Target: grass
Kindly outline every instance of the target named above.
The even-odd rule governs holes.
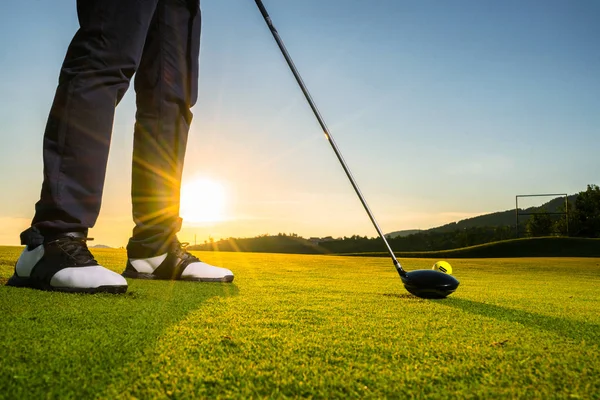
[[[131,281],[127,295],[71,295],[0,286],[0,398],[274,398],[297,397],[330,398],[538,398],[600,398],[600,258],[454,259],[452,263],[461,287],[446,300],[421,300],[404,291],[389,259],[377,258],[210,252],[199,254],[204,260],[232,269],[236,274],[235,284]],[[95,250],[98,260],[111,269],[121,272],[126,258],[123,250]],[[0,247],[0,284],[9,277],[20,248]],[[401,259],[408,270],[430,267],[434,259]]]

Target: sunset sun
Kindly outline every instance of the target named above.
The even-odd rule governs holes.
[[[181,208],[180,213],[184,221],[195,223],[218,222],[225,220],[225,212],[227,199],[226,192],[223,186],[219,182],[205,178],[199,178],[182,185],[181,194]]]

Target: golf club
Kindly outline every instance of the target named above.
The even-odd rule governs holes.
[[[379,236],[383,241],[392,260],[395,268],[399,275],[407,291],[416,296],[424,298],[444,298],[454,292],[459,285],[459,281],[452,276],[436,270],[419,270],[406,272],[400,264],[384,235],[359,188],[350,170],[340,152],[333,138],[293,62],[268,13],[261,0],[254,0],[295,78],[320,125],[326,137],[338,159],[369,217]]]

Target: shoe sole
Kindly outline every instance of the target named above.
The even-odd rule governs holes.
[[[109,285],[92,288],[81,288],[59,287],[54,287],[46,283],[27,278],[23,278],[13,275],[6,284],[6,286],[18,287],[35,289],[45,291],[51,291],[73,293],[80,293],[93,294],[100,293],[121,294],[126,292],[128,287],[120,285],[118,286],[113,286]]]
[[[157,280],[178,280],[182,281],[205,282],[223,282],[228,283],[234,280],[234,275],[227,275],[221,278],[187,278],[171,279],[159,277],[153,274],[141,273],[134,271],[127,271],[127,270],[122,273],[122,277],[134,279]]]

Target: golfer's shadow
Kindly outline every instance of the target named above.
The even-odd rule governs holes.
[[[98,391],[97,378],[109,374],[113,385],[120,388],[132,386],[133,371],[140,371],[140,366],[148,352],[152,352],[170,330],[183,322],[191,315],[202,311],[205,306],[216,301],[224,301],[239,294],[236,284],[230,283],[145,280],[130,280],[127,293],[118,295],[110,294],[70,294],[35,291],[31,289],[1,288],[12,291],[23,300],[5,305],[13,317],[8,325],[4,325],[2,336],[19,337],[33,327],[32,339],[15,341],[16,353],[25,355],[15,359],[15,367],[25,375],[43,371],[53,378],[48,385],[49,397],[55,397],[58,389],[65,397],[90,398],[92,391]],[[22,385],[27,385],[16,377],[10,376],[7,384]],[[92,397],[109,398],[115,397],[100,393]]]
[[[597,343],[600,339],[600,325],[557,317],[547,316],[531,312],[509,308],[491,304],[487,304],[465,299],[451,297],[444,300],[436,301],[436,303],[442,305],[459,309],[472,314],[488,317],[503,321],[522,324],[522,325],[555,333],[561,336],[578,341],[584,340],[588,343]]]
[[[131,371],[142,371],[150,365],[146,358],[148,354],[153,352],[171,328],[183,323],[191,314],[201,311],[205,304],[219,299],[223,300],[239,295],[239,289],[234,283],[168,281],[137,281],[133,282],[135,286],[131,286],[128,292],[131,308],[128,312],[132,314],[139,312],[149,312],[148,307],[143,304],[151,300],[155,306],[148,321],[132,318],[133,324],[123,327],[120,333],[120,337],[114,337],[114,342],[137,340],[140,344],[136,351],[130,347],[125,350],[129,353],[127,357],[129,362],[120,364],[121,369],[113,371],[116,378],[111,383],[97,398],[113,398],[115,393],[124,392],[126,388],[131,387],[133,379],[141,379]],[[162,292],[146,290],[148,286],[163,286]]]

